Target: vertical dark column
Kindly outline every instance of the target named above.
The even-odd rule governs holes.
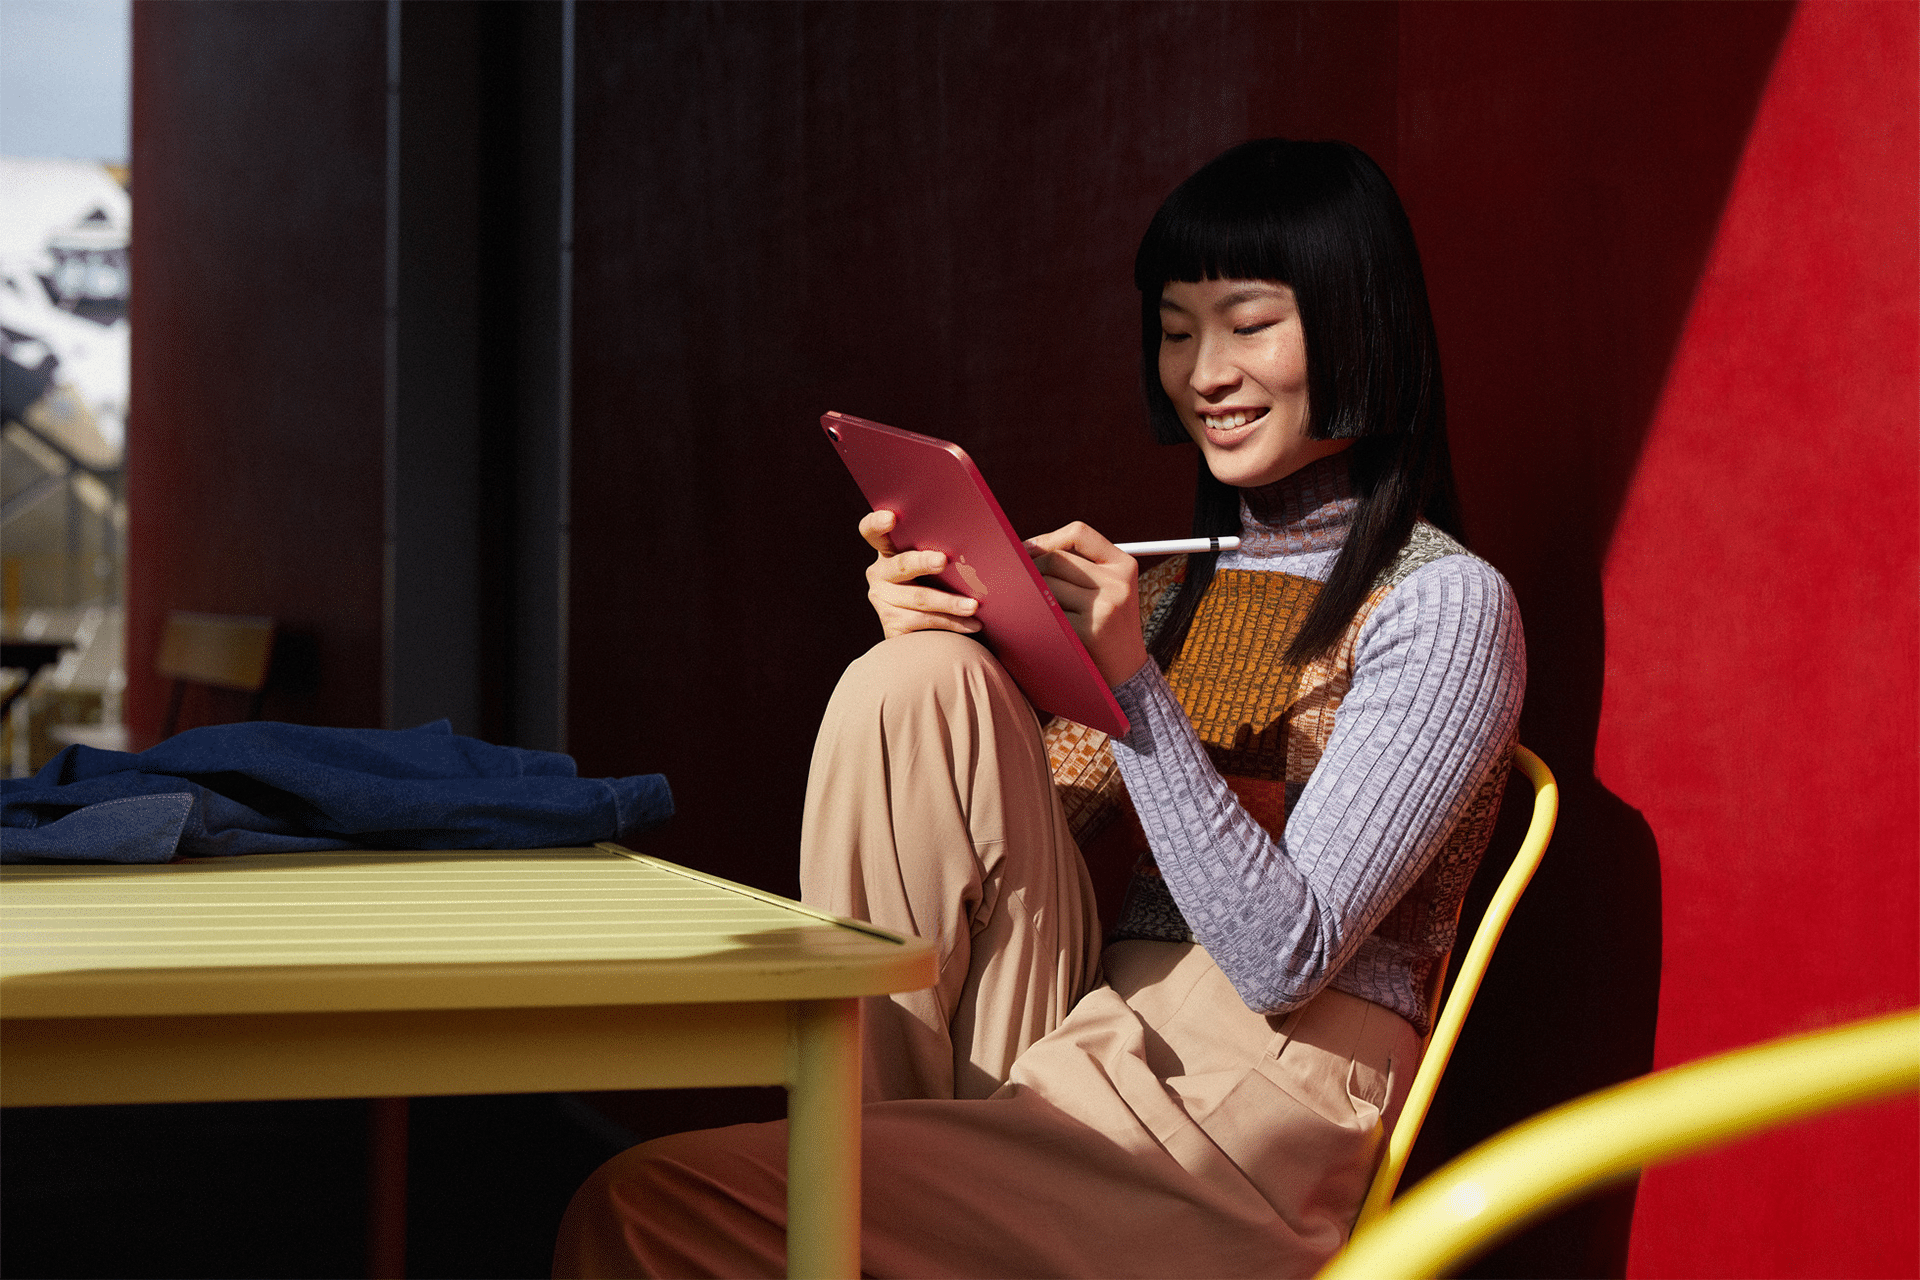
[[[397,729],[444,717],[462,734],[479,730],[481,411],[482,271],[477,211],[480,203],[481,93],[477,11],[470,3],[388,4],[387,457],[385,720]]]
[[[483,127],[489,148],[481,212],[488,314],[497,318],[483,352],[483,388],[497,416],[485,419],[489,484],[486,510],[492,534],[483,608],[491,622],[486,633],[499,652],[484,648],[483,723],[499,725],[499,740],[550,750],[566,750],[569,438],[570,434],[573,0],[484,6],[482,63],[489,85],[511,86],[511,94],[489,95]],[[512,388],[490,381],[493,371],[511,371]],[[493,521],[495,510],[511,509],[511,520]]]
[[[390,65],[387,644],[387,724],[398,728],[446,716],[457,731],[521,745],[560,748],[564,625],[565,255],[567,5],[392,2],[389,6]]]

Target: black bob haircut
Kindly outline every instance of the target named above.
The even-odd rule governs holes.
[[[1136,255],[1135,282],[1141,293],[1143,379],[1151,432],[1160,444],[1188,443],[1189,437],[1159,379],[1160,299],[1166,283],[1224,279],[1268,279],[1289,285],[1299,307],[1308,364],[1309,437],[1355,440],[1346,453],[1358,502],[1352,532],[1285,658],[1301,664],[1333,647],[1420,517],[1465,543],[1445,433],[1445,410],[1437,342],[1415,241],[1407,218],[1387,176],[1361,150],[1347,143],[1260,139],[1230,148],[1179,185],[1156,211]],[[1153,656],[1164,669],[1175,657],[1216,566],[1214,554],[1193,556],[1166,621],[1152,639]],[[1192,530],[1197,537],[1239,532],[1239,492],[1212,476],[1201,456]]]

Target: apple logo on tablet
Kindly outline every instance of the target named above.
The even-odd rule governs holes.
[[[955,557],[954,565],[959,575],[971,594],[977,597],[983,597],[989,594],[986,584],[977,570],[970,566],[964,556]]]

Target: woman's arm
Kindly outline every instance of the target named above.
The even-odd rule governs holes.
[[[1353,682],[1337,712],[1328,745],[1276,840],[1251,819],[1214,767],[1166,681],[1151,663],[1115,691],[1134,728],[1113,752],[1167,885],[1188,924],[1253,1010],[1282,1012],[1315,996],[1426,867],[1471,795],[1511,742],[1524,686],[1524,651],[1515,601],[1498,572],[1468,556],[1449,556],[1415,571],[1374,610],[1359,635]]]

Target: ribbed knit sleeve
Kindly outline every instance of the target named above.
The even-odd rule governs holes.
[[[1151,662],[1115,691],[1134,728],[1113,752],[1163,878],[1186,922],[1250,1007],[1262,1013],[1284,1012],[1311,999],[1332,979],[1426,867],[1490,770],[1505,767],[1526,682],[1524,646],[1515,601],[1500,574],[1472,556],[1450,555],[1415,570],[1379,603],[1360,630],[1351,686],[1339,707],[1325,752],[1292,806],[1278,841],[1250,817],[1212,763],[1164,677]],[[1359,991],[1395,1008],[1405,1001]]]

